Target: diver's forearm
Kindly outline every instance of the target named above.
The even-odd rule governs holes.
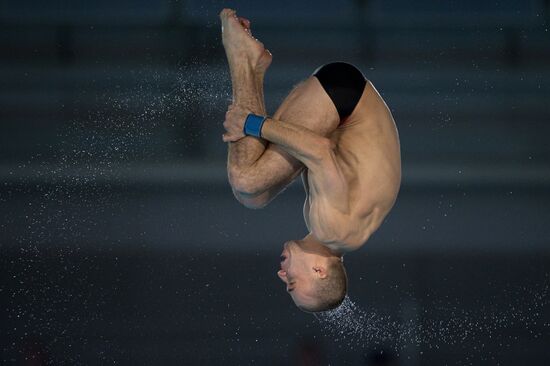
[[[282,123],[271,118],[267,118],[262,127],[261,133],[263,139],[280,146],[291,155],[302,162],[306,166],[311,169],[313,165],[322,159],[326,154],[330,148],[330,140],[306,128],[290,123]]]

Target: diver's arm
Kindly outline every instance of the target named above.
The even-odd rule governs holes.
[[[314,169],[316,170],[330,161],[333,156],[332,147],[332,142],[327,138],[319,135],[304,127],[290,123],[282,123],[271,118],[266,118],[261,131],[262,138],[281,147],[289,154],[303,163],[310,170]]]
[[[242,204],[250,208],[261,208],[266,205],[301,173],[304,168],[303,164],[289,153],[281,146],[269,142],[264,139],[250,136],[244,136],[243,129],[245,117],[252,111],[236,106],[230,106],[226,114],[224,125],[226,132],[223,137],[224,142],[229,142],[228,177],[235,196]],[[266,150],[254,159],[248,159],[247,156],[254,155],[254,142],[263,142]],[[245,151],[248,146],[253,151]],[[246,141],[247,145],[238,145]]]
[[[304,164],[309,169],[320,160],[330,147],[330,140],[315,133],[304,127],[286,122],[276,121],[269,118],[263,123],[261,140],[270,142],[263,155],[247,167],[228,169],[229,177],[235,197],[246,206],[252,208],[262,208],[268,203],[303,171]],[[230,145],[237,144],[246,139],[256,139],[253,137],[247,136],[229,144]],[[275,126],[270,130],[271,123]]]
[[[249,169],[230,172],[230,180],[236,196],[241,202],[250,207],[262,207],[301,172],[304,164],[312,172],[317,175],[322,174],[331,179],[337,179],[341,178],[335,169],[326,169],[330,167],[334,168],[335,161],[330,140],[302,126],[287,122],[266,118],[261,129],[261,139],[271,143],[262,156]],[[244,126],[246,118],[250,111],[234,106],[228,110],[224,124],[226,131],[223,137],[223,141],[233,144],[250,137],[244,135]],[[338,206],[343,206],[346,200],[337,201]],[[272,158],[267,158],[268,154],[272,154]],[[285,174],[280,174],[283,169]],[[343,211],[348,209],[344,206]]]

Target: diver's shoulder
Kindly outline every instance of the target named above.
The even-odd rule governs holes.
[[[348,234],[343,238],[340,244],[343,251],[348,252],[358,250],[366,244],[381,225],[383,221],[393,205],[394,199],[392,199],[392,203],[387,202],[386,200],[375,202],[371,200],[362,207],[357,207],[354,219],[350,223]]]

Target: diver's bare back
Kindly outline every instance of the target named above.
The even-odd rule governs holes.
[[[338,166],[347,182],[350,212],[349,230],[350,234],[345,242],[323,243],[328,247],[337,251],[350,251],[355,250],[362,246],[379,226],[394,204],[399,189],[401,178],[401,166],[399,140],[397,130],[392,116],[387,106],[371,82],[367,83],[357,106],[344,124],[339,127],[329,136],[334,145],[334,152]],[[308,178],[308,170],[303,172],[304,187],[306,191],[306,201],[304,205],[304,216],[307,226],[311,231],[310,222],[316,218],[312,218],[315,213],[311,208],[317,198]]]

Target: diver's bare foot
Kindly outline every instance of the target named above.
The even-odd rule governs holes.
[[[246,62],[255,72],[264,73],[271,63],[272,57],[270,52],[266,50],[263,44],[252,36],[250,29],[250,21],[241,17],[237,17],[236,12],[231,9],[223,9],[220,14],[220,18],[222,23],[222,42],[224,46],[228,60],[229,65],[231,70],[244,62]]]
[[[272,55],[269,50],[264,48],[263,52],[256,65],[255,72],[261,76],[263,76],[270,65],[272,61]],[[251,24],[249,20],[243,17],[237,17],[240,23],[248,34],[253,37],[251,32],[250,25]],[[254,38],[258,42],[263,45],[264,44],[260,42]]]

